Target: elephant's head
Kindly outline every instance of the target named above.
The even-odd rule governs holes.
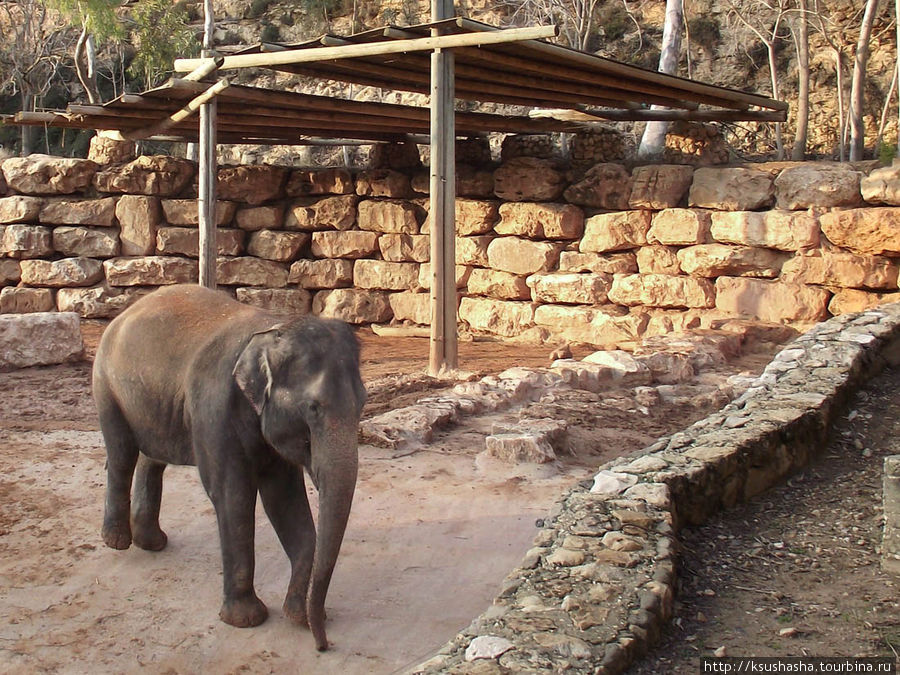
[[[339,321],[305,318],[253,334],[234,367],[234,379],[259,417],[261,433],[268,445],[294,464],[305,466],[319,493],[319,511],[314,562],[306,602],[307,619],[319,650],[328,648],[324,628],[324,601],[341,545],[354,493],[358,467],[357,437],[359,420],[365,400],[365,390],[359,372],[359,349],[357,341],[349,326]]]

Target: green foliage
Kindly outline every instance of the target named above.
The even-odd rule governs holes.
[[[889,144],[882,142],[878,148],[877,156],[881,164],[885,166],[891,165],[892,161],[897,155],[897,146],[893,144]]]
[[[621,5],[615,4],[606,5],[599,13],[598,18],[598,25],[603,29],[606,40],[617,40],[623,37],[627,31],[631,22],[626,11]]]
[[[99,41],[112,40],[118,40],[124,37],[124,31],[115,10],[121,5],[120,0],[47,0],[47,5],[57,10],[71,22],[83,27]]]
[[[131,28],[131,39],[137,51],[129,67],[129,74],[147,87],[153,87],[172,70],[173,63],[176,58],[197,56],[201,47],[192,28],[188,25],[189,17],[184,7],[171,4],[170,0],[140,0],[133,10],[132,17],[134,22]]]
[[[260,35],[260,42],[278,42],[280,38],[280,32],[278,27],[270,23],[264,23]]]

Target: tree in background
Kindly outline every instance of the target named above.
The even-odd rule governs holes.
[[[133,9],[129,31],[136,53],[129,68],[129,73],[147,89],[156,85],[171,72],[175,58],[196,56],[201,48],[194,30],[188,25],[189,17],[186,8],[181,4],[172,5],[170,0],[141,0]]]
[[[798,62],[798,100],[796,116],[796,130],[791,159],[799,161],[805,158],[807,145],[809,114],[809,98],[810,76],[809,51],[809,21],[807,0],[798,0],[798,14],[791,30],[796,49]]]
[[[524,25],[531,24],[543,24],[549,22],[557,24],[560,28],[561,37],[566,44],[576,49],[587,50],[591,39],[595,35],[599,9],[601,4],[600,0],[526,0],[522,2],[510,2],[504,3],[511,11],[510,15],[511,23]]]
[[[859,34],[855,56],[850,98],[850,161],[857,161],[863,159],[865,130],[863,118],[864,112],[864,91],[869,52],[869,42],[874,24],[878,4],[878,0],[867,0]]]

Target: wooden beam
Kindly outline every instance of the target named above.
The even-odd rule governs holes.
[[[696,111],[678,110],[656,110],[652,109],[634,110],[598,110],[584,111],[564,109],[552,109],[548,110],[531,110],[528,115],[536,120],[549,118],[576,123],[596,123],[602,120],[613,121],[700,121],[704,122],[749,121],[769,121],[774,122],[786,120],[786,111],[760,110],[700,110]]]
[[[237,55],[225,57],[222,69],[254,67],[267,67],[295,63],[306,63],[334,59],[351,58],[381,54],[395,54],[416,51],[429,51],[435,49],[447,49],[467,46],[471,47],[508,42],[555,37],[558,32],[557,26],[540,26],[536,27],[506,29],[488,33],[473,33],[392,41],[392,40],[356,45],[289,50],[281,52]],[[175,59],[175,72],[189,72],[203,64],[207,60],[202,59]]]

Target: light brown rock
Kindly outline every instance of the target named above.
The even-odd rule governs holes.
[[[285,197],[284,187],[289,170],[283,167],[262,165],[250,166],[223,167],[218,170],[216,192],[218,198],[224,200],[231,200],[252,205],[257,205]]]
[[[641,274],[655,274],[678,275],[682,271],[679,263],[679,259],[676,253],[677,248],[661,245],[648,245],[637,249],[636,256],[638,269]]]
[[[502,204],[499,208],[500,220],[494,228],[497,234],[518,236],[535,239],[572,240],[580,238],[584,231],[584,214],[581,209],[570,204],[514,202]]]
[[[356,288],[382,290],[413,291],[418,290],[418,280],[419,266],[415,263],[406,263],[367,259],[359,259],[354,264],[353,283]]]
[[[711,224],[711,213],[706,210],[678,208],[668,208],[653,215],[650,228],[647,235],[648,242],[669,245],[691,245],[708,243],[712,241],[710,230]]]
[[[300,169],[294,170],[290,173],[285,190],[288,197],[299,197],[311,195],[336,195],[351,194],[355,191],[352,176],[348,170],[339,168],[325,168],[323,169]]]
[[[357,204],[358,198],[354,195],[345,195],[332,197],[299,199],[291,203],[286,214],[284,225],[285,229],[310,231],[335,229],[340,230],[349,230],[357,222]]]
[[[860,190],[860,173],[846,165],[835,165],[807,163],[783,169],[774,182],[777,208],[789,210],[805,209],[815,207],[859,206],[862,201]]]
[[[192,199],[161,199],[162,212],[165,222],[171,225],[182,226],[188,225],[197,226],[199,222],[198,200]],[[216,225],[220,227],[230,224],[235,216],[236,206],[235,202],[217,200],[215,209]]]
[[[97,134],[91,138],[88,153],[88,159],[101,166],[124,163],[133,160],[137,155],[136,143],[133,141],[118,140],[106,137],[101,134]]]
[[[45,199],[38,218],[42,224],[55,225],[90,225],[108,227],[115,225],[116,211],[116,198],[110,198],[73,200],[69,199]]]
[[[378,239],[378,245],[384,260],[395,262],[427,262],[430,258],[430,237],[426,235],[398,234],[383,234]]]
[[[187,227],[161,227],[157,229],[156,244],[156,252],[161,254],[174,255],[182,255],[194,258],[199,258],[199,229]],[[236,229],[216,228],[216,246],[217,254],[223,256],[240,256],[244,251],[244,239],[245,233],[241,230]]]
[[[54,228],[52,234],[52,245],[55,250],[65,256],[84,256],[94,258],[107,258],[119,255],[119,238],[117,233],[114,229],[75,227],[63,226]]]
[[[247,254],[269,260],[285,262],[295,260],[311,240],[310,234],[301,232],[287,232],[267,230],[262,230],[251,233],[247,245]]]
[[[600,253],[634,249],[647,243],[647,234],[651,221],[651,212],[638,210],[599,214],[587,219],[585,225],[585,232],[579,246],[580,252],[596,252]]]
[[[31,286],[46,287],[90,286],[100,281],[103,277],[102,263],[94,259],[82,257],[76,257],[51,261],[43,260],[23,260],[21,264],[21,282]]]
[[[749,211],[768,207],[774,202],[774,185],[772,176],[764,171],[746,168],[698,168],[694,173],[689,195],[689,206],[727,211]]]
[[[10,258],[21,259],[46,257],[53,254],[51,229],[47,227],[17,224],[13,224],[0,228],[2,236],[0,240],[0,253]]]
[[[488,258],[490,266],[495,269],[521,275],[526,275],[538,272],[548,272],[556,267],[559,257],[561,246],[545,242],[536,242],[514,237],[499,237],[490,242],[488,249]]]
[[[605,303],[612,281],[612,275],[591,273],[585,274],[568,273],[562,274],[531,275],[527,279],[527,285],[531,288],[532,298],[535,302],[566,304],[581,304],[592,305]]]
[[[456,168],[456,177],[457,193],[458,197],[481,198],[489,198],[494,196],[494,176],[492,171],[482,168],[464,164],[458,164]],[[424,191],[428,192],[428,182]]]
[[[264,229],[280,229],[284,223],[285,213],[285,209],[283,205],[279,204],[273,205],[265,205],[253,207],[249,207],[237,210],[235,214],[235,223],[240,229],[248,231],[256,231]]]
[[[652,307],[673,308],[687,307],[700,308],[707,308],[715,306],[715,288],[711,282],[694,277],[656,274],[639,274],[637,275],[615,275],[608,297],[613,303],[629,306],[639,305]]]
[[[393,142],[373,145],[370,151],[369,160],[369,167],[375,169],[385,168],[402,170],[419,168],[422,164],[417,144],[412,142]]]
[[[125,164],[106,168],[98,172],[94,177],[94,185],[98,191],[108,193],[122,193],[134,195],[163,196],[178,196],[190,183],[196,171],[194,163],[187,160],[160,155],[150,156],[145,155]]]
[[[356,176],[356,194],[362,197],[381,197],[397,199],[404,199],[413,195],[408,175],[389,169],[375,169],[361,172]]]
[[[136,288],[115,288],[102,284],[91,288],[62,288],[57,291],[56,298],[57,309],[61,312],[73,312],[84,318],[111,318],[116,316],[138,299],[150,293],[152,289]]]
[[[218,258],[216,268],[217,282],[222,285],[249,286],[272,288],[281,288],[287,284],[288,274],[288,267],[281,263],[248,256],[230,258]]]
[[[630,344],[638,340],[644,335],[650,318],[646,311],[639,311],[635,313],[619,314],[605,310],[597,311],[592,319],[587,342],[599,348],[607,349],[616,348],[624,344]]]
[[[54,311],[56,307],[52,291],[48,288],[4,287],[0,292],[0,314],[19,314]]]
[[[587,272],[612,274],[619,273],[634,273],[638,271],[635,252],[628,252],[604,254],[590,253],[583,253],[575,251],[564,251],[560,254],[559,267],[560,272]]]
[[[154,253],[156,246],[156,230],[161,221],[161,211],[158,198],[153,197],[132,195],[124,195],[118,199],[116,206],[116,215],[120,225],[121,255],[133,255],[140,256]]]
[[[531,293],[524,277],[506,272],[488,269],[476,268],[472,270],[467,283],[468,292],[474,295],[479,295],[502,300],[527,300],[531,298]]]
[[[860,186],[862,198],[869,204],[878,204],[900,206],[900,162],[895,161],[891,167],[883,167],[873,170],[868,176],[861,179]]]
[[[2,163],[2,169],[8,188],[20,193],[36,195],[69,194],[81,191],[90,185],[98,169],[98,165],[92,161],[83,159],[55,157],[41,154],[32,154],[26,157],[15,157],[7,159]]]
[[[482,236],[458,237],[455,240],[455,264],[460,265],[487,267],[490,265],[488,255],[488,247],[495,238],[492,234]]]
[[[548,304],[541,304],[534,309],[534,323],[539,326],[545,327],[557,335],[564,335],[567,341],[590,343],[592,339],[591,323],[597,313],[596,309],[580,306],[568,306]]]
[[[198,264],[196,260],[167,256],[146,256],[142,257],[126,257],[114,258],[104,261],[103,265],[107,283],[111,286],[156,286],[183,283],[197,283],[198,277]]]
[[[420,287],[425,290],[431,290],[432,276],[431,267],[430,263],[424,263],[420,265],[418,281]],[[468,266],[456,265],[455,269],[456,285],[457,289],[461,289],[466,288],[468,280],[473,268]]]
[[[236,299],[240,302],[277,312],[294,316],[307,314],[311,311],[312,297],[311,293],[304,289],[274,288],[236,288]]]
[[[502,200],[511,202],[528,201],[553,201],[561,196],[565,187],[565,177],[557,168],[556,163],[550,160],[528,157],[517,157],[502,164],[494,173],[494,194]]]
[[[418,234],[420,225],[419,221],[420,213],[416,205],[408,201],[396,200],[363,200],[358,205],[358,223],[359,229],[381,233],[395,233]]]
[[[347,258],[356,259],[370,256],[378,250],[378,234],[374,232],[352,231],[330,231],[312,232],[311,253],[318,258]]]
[[[40,211],[44,202],[42,198],[32,196],[18,195],[0,198],[0,224],[25,223],[32,223],[38,221]]]
[[[306,289],[318,290],[352,286],[353,280],[353,261],[341,259],[330,259],[314,260],[302,259],[294,262],[291,266],[289,276],[289,283],[298,285]]]
[[[20,270],[20,264],[18,260],[0,258],[0,286],[3,286],[18,283],[21,277]]]
[[[786,251],[796,251],[801,249],[819,246],[819,225],[815,217],[806,212],[774,211],[766,212],[739,211],[728,213],[712,213],[711,235],[717,242],[738,244],[748,246],[770,248]]]
[[[823,288],[792,283],[747,278],[719,277],[716,281],[716,309],[732,315],[743,316],[775,323],[820,321],[827,316],[827,307],[831,294]]]
[[[881,208],[864,208],[830,212],[821,215],[819,219],[823,234],[835,245],[863,254],[900,257],[900,207],[885,207]]]
[[[864,256],[845,251],[817,250],[805,255],[797,255],[786,262],[782,270],[782,279],[787,282],[877,290],[896,290],[900,265],[900,261],[878,256]]]
[[[338,319],[354,324],[371,323],[382,323],[390,320],[393,316],[389,301],[389,293],[383,292],[348,288],[346,289],[324,290],[316,293],[313,299],[313,313],[322,317]]]
[[[693,179],[693,167],[685,165],[652,165],[648,166],[635,167],[632,172],[633,186],[627,206],[632,209],[644,209],[659,210],[677,207],[684,201]]]
[[[704,244],[684,248],[678,251],[677,256],[682,270],[689,275],[704,277],[739,276],[773,278],[778,276],[788,256],[770,249],[744,246],[730,246],[722,244]]]
[[[470,326],[473,330],[486,332],[508,337],[517,336],[533,325],[534,311],[533,304],[526,302],[517,302],[471,297],[463,297],[460,302],[459,311],[459,318]]]
[[[499,206],[497,202],[491,201],[458,198],[455,203],[456,223],[456,232],[458,236],[464,236],[484,234],[491,232],[499,218]],[[430,230],[423,227],[423,232],[430,232]]]
[[[421,325],[431,325],[431,308],[430,295],[426,293],[401,292],[390,294],[389,301],[395,321],[407,321]]]
[[[581,180],[568,187],[564,193],[565,199],[570,203],[586,207],[613,210],[625,210],[629,208],[629,201],[632,191],[633,179],[623,165],[614,163],[598,163],[589,169]]]
[[[842,288],[837,290],[828,305],[828,311],[835,316],[842,314],[860,312],[871,308],[883,303],[900,302],[900,292],[888,293],[876,293],[853,289]]]
[[[0,316],[0,371],[26,367],[55,364],[79,360],[83,353],[83,343],[79,316],[73,313],[48,312]]]

